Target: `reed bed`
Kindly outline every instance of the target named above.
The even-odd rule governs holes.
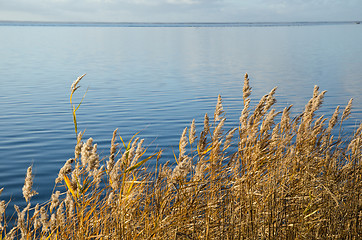
[[[343,134],[342,124],[350,117],[352,100],[343,108],[337,107],[330,119],[317,115],[317,111],[321,106],[325,92],[320,92],[316,85],[312,97],[301,114],[291,118],[291,105],[278,113],[274,108],[276,87],[264,96],[254,108],[250,107],[251,89],[247,73],[244,82],[240,122],[232,129],[223,129],[226,119],[220,95],[218,98],[213,119],[206,114],[202,131],[197,135],[195,128],[195,119],[182,133],[175,159],[160,165],[162,150],[147,154],[142,140],[136,136],[125,142],[115,130],[111,139],[109,156],[101,158],[97,152],[97,147],[92,138],[82,140],[83,132],[77,133],[77,143],[74,150],[74,157],[66,161],[55,180],[54,192],[47,203],[31,205],[31,197],[36,193],[32,188],[32,167],[28,168],[23,189],[24,198],[28,205],[23,210],[15,206],[14,226],[10,226],[5,210],[11,203],[0,201],[1,239],[8,239],[361,239],[361,215],[362,205],[361,176],[362,124],[350,135]],[[157,163],[155,168],[147,168],[146,162],[151,159]],[[82,75],[72,86],[71,97],[75,91]],[[80,105],[73,107],[73,117],[76,129],[76,111]]]

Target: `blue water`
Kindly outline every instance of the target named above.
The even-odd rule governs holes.
[[[0,185],[5,188],[1,199],[12,199],[13,203],[24,205],[21,192],[27,167],[32,164],[35,177],[33,188],[40,193],[32,201],[44,201],[48,199],[59,169],[67,159],[73,156],[75,137],[69,100],[70,86],[78,76],[87,73],[75,98],[79,100],[88,87],[86,98],[77,113],[80,130],[85,130],[85,138],[93,137],[98,146],[102,156],[107,156],[113,130],[117,128],[124,139],[129,139],[138,131],[151,152],[158,148],[166,149],[160,161],[173,160],[172,150],[177,151],[177,145],[183,129],[195,119],[198,127],[202,126],[204,113],[212,116],[218,93],[222,96],[227,118],[227,127],[237,126],[242,104],[242,86],[244,73],[248,72],[251,80],[253,104],[277,85],[277,106],[279,110],[292,103],[295,114],[301,111],[312,94],[314,84],[328,91],[320,114],[331,115],[337,105],[345,106],[350,98],[355,98],[352,116],[345,125],[345,131],[349,134],[362,119],[362,26],[351,22],[337,23],[285,23],[193,24],[138,24],[136,28],[132,23],[101,24],[97,23],[36,23],[0,22]]]

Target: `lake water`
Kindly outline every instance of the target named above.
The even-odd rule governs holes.
[[[290,104],[294,104],[294,113],[300,112],[312,94],[314,85],[319,85],[321,90],[329,90],[320,113],[330,116],[337,105],[345,106],[350,98],[355,98],[352,116],[345,125],[345,131],[350,133],[362,119],[362,26],[353,23],[243,24],[137,24],[48,24],[34,23],[30,24],[2,22],[0,28],[0,184],[4,189],[1,199],[12,199],[13,203],[24,205],[21,192],[27,167],[32,164],[35,177],[33,188],[40,193],[32,201],[46,201],[50,196],[58,171],[67,159],[73,156],[75,136],[69,99],[70,86],[78,76],[87,73],[76,96],[78,100],[89,87],[85,100],[77,113],[80,130],[85,130],[85,138],[92,137],[98,145],[101,156],[107,156],[113,130],[117,128],[126,141],[138,131],[151,152],[157,148],[166,149],[160,161],[173,160],[172,150],[177,151],[179,138],[183,129],[195,119],[198,127],[202,126],[204,113],[213,115],[218,93],[222,96],[227,118],[227,127],[237,126],[242,104],[242,87],[244,73],[249,73],[253,90],[252,96],[254,103],[274,87],[278,85],[276,106],[279,110]]]

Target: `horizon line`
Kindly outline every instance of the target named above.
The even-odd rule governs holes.
[[[30,23],[68,23],[87,24],[91,23],[104,24],[241,24],[264,23],[354,23],[362,21],[362,20],[324,20],[302,21],[199,21],[189,21],[185,22],[179,21],[165,22],[167,21],[58,21],[26,20],[0,20],[0,22],[7,22]]]

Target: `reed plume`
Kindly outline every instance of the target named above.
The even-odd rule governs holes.
[[[22,188],[24,199],[25,197],[26,202],[29,202],[32,196],[39,194],[34,190],[32,190],[33,180],[32,170],[32,166],[28,167],[26,176],[23,188]]]

